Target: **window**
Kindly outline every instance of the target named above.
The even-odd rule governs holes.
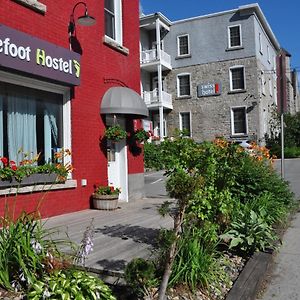
[[[241,25],[234,25],[236,26],[232,26],[228,27],[228,34],[229,44],[229,48],[240,47],[242,46],[241,31]]]
[[[270,56],[270,50],[268,44],[267,47],[267,58],[269,65],[271,63]]]
[[[273,95],[273,85],[272,80],[273,79],[269,78],[269,93],[272,98]]]
[[[178,55],[179,56],[185,56],[190,54],[189,45],[189,35],[182,35],[177,37]]]
[[[190,82],[190,74],[181,74],[177,76],[177,91],[178,97],[186,97],[191,95]]]
[[[104,8],[105,18],[105,35],[110,38],[116,41],[117,43],[122,44],[122,0],[105,0]]]
[[[246,107],[233,107],[235,108],[231,108],[231,123],[232,135],[246,135],[247,133],[247,122]]]
[[[238,66],[230,68],[230,89],[231,91],[235,91],[244,90],[245,88],[245,82],[244,67],[242,66]]]
[[[262,55],[263,54],[262,41],[261,33],[260,32],[258,37],[259,39],[259,51]]]
[[[179,115],[180,126],[180,130],[186,132],[184,133],[188,136],[191,136],[191,116],[190,112],[181,112]]]
[[[55,152],[64,146],[63,125],[63,95],[15,85],[7,83],[0,82],[0,156],[4,156],[18,163],[24,159],[24,153],[28,153],[28,159],[32,159],[39,153],[41,153],[39,163],[40,164],[48,163],[53,161]]]
[[[261,92],[264,96],[266,94],[265,89],[265,84],[266,84],[264,72],[262,70],[261,72],[261,79],[260,77],[261,81]]]

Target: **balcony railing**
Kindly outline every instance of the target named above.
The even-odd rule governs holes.
[[[158,89],[154,89],[153,91],[145,91],[143,92],[143,96],[145,103],[148,107],[157,107],[159,106],[159,102]],[[172,95],[164,91],[162,91],[162,103],[163,107],[170,108],[168,109],[173,109],[172,100]]]
[[[141,64],[144,64],[153,62],[158,60],[157,54],[157,50],[155,49],[151,49],[149,50],[145,50],[141,52],[140,60]],[[171,59],[170,55],[165,52],[161,50],[161,63],[167,66],[171,66]]]

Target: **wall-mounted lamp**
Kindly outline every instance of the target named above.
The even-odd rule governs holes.
[[[70,42],[70,50],[71,48],[71,38],[76,31],[76,28],[74,14],[76,7],[80,5],[84,5],[85,9],[85,12],[83,16],[78,17],[77,22],[80,25],[87,26],[91,26],[95,24],[96,23],[96,19],[88,14],[87,6],[86,3],[81,1],[81,2],[76,3],[74,7],[73,8],[71,16],[70,14],[70,19],[68,27],[68,30]]]

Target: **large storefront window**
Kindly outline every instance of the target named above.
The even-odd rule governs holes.
[[[0,82],[0,156],[4,156],[18,163],[23,159],[26,154],[30,160],[40,152],[39,164],[42,164],[53,161],[53,156],[56,151],[63,146],[62,114],[63,104],[63,95],[33,89]]]

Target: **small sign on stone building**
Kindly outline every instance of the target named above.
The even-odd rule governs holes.
[[[221,85],[218,81],[217,83],[211,83],[201,84],[197,86],[197,96],[199,97],[216,96],[221,94]]]

